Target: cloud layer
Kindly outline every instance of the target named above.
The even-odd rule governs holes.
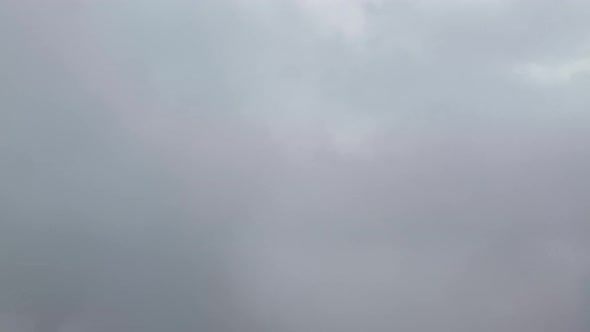
[[[374,1],[368,0],[104,1],[62,0],[50,3],[30,0],[0,4],[0,40],[2,44],[0,104],[0,235],[0,283],[6,326],[17,317],[25,317],[16,329],[36,320],[47,332],[61,324],[62,330],[191,331],[489,331],[587,330],[588,279],[587,227],[589,182],[588,60],[590,56],[590,5],[582,1]]]

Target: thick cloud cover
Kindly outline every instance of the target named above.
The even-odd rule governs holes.
[[[374,0],[226,0],[12,1],[0,3],[0,97],[0,300],[3,311],[2,328],[22,331],[32,324],[40,331],[515,331],[586,331],[589,296],[588,242],[589,150],[590,5],[583,1],[455,0],[378,1]]]

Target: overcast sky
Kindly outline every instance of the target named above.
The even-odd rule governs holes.
[[[577,0],[66,0],[7,0],[0,2],[0,244],[0,297],[6,312],[64,314],[63,331],[298,331],[587,331],[590,290],[587,199],[590,193],[590,2]],[[27,324],[16,322],[15,332]],[[5,326],[16,319],[8,314]]]

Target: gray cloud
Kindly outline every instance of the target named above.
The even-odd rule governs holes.
[[[588,274],[587,239],[587,118],[588,4],[572,1],[490,1],[486,2],[386,1],[148,1],[127,0],[116,2],[61,1],[51,5],[32,1],[2,3],[0,82],[1,226],[0,283],[5,325],[23,315],[22,327],[34,320],[47,332],[63,323],[62,330],[203,331],[380,331],[401,330],[488,331],[585,330]]]

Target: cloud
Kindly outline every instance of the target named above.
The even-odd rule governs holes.
[[[0,286],[14,297],[3,297],[6,309],[26,305],[38,315],[49,306],[76,313],[69,323],[82,330],[95,328],[158,331],[222,330],[227,331],[477,330],[535,331],[540,329],[583,330],[586,323],[579,311],[587,300],[583,288],[588,275],[586,226],[588,98],[586,83],[588,39],[588,5],[580,1],[397,1],[331,0],[123,1],[63,1],[56,5],[33,0],[1,4],[0,36],[3,47],[0,111],[1,195],[2,254]],[[85,303],[85,312],[71,309]]]
[[[541,84],[559,84],[568,83],[578,77],[587,75],[588,71],[590,71],[590,61],[587,59],[580,59],[561,64],[553,65],[544,65],[533,63],[529,64],[524,72],[530,78]]]

